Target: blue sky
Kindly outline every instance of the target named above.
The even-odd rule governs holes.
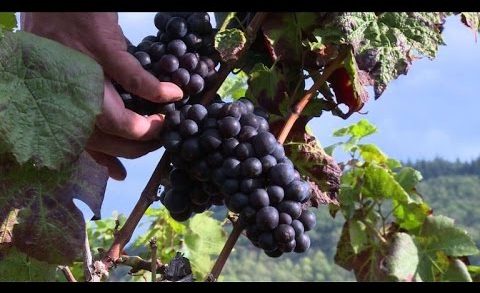
[[[356,114],[346,120],[327,114],[315,120],[310,124],[322,145],[327,146],[339,140],[331,136],[333,130],[366,118],[378,127],[379,132],[367,140],[377,144],[391,157],[402,160],[413,159],[431,159],[438,156],[452,160],[458,158],[466,160],[478,157],[480,153],[480,138],[478,134],[480,127],[480,79],[478,75],[480,71],[480,44],[475,42],[474,33],[461,24],[457,17],[448,19],[443,35],[447,46],[440,47],[436,60],[423,59],[415,62],[406,76],[402,76],[391,83],[381,98],[377,101],[371,100],[362,110],[369,111],[367,115]],[[159,150],[136,160],[123,160],[128,172],[127,180],[121,182],[109,180],[102,212],[103,216],[110,216],[113,211],[128,214],[132,209],[163,151]],[[154,13],[120,13],[120,22],[125,34],[133,43],[137,43],[145,36],[156,32],[153,22]],[[87,213],[86,219],[92,215]]]

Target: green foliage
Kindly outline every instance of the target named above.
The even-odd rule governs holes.
[[[225,62],[232,60],[234,61],[238,59],[238,55],[244,47],[246,42],[246,38],[244,33],[238,29],[226,29],[216,34],[215,39],[215,49],[219,52],[222,59]]]
[[[245,97],[245,93],[247,88],[247,75],[242,71],[238,72],[240,73],[235,74],[231,74],[229,78],[224,82],[217,92],[222,98],[230,98],[236,100],[240,98]]]
[[[44,262],[38,261],[13,248],[4,255],[0,254],[0,281],[6,281],[10,282],[15,281],[51,281],[56,279],[56,266]]]
[[[3,35],[2,31],[13,31],[17,26],[17,21],[15,15],[15,13],[11,12],[0,12],[0,37],[4,36]]]

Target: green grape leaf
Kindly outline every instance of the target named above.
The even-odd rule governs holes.
[[[219,52],[222,59],[225,62],[238,60],[239,54],[244,48],[247,41],[245,35],[241,30],[237,29],[226,29],[219,32],[215,35],[215,49]]]
[[[244,97],[247,89],[247,81],[248,77],[242,70],[237,74],[230,74],[229,76],[221,86],[217,92],[218,96],[219,94],[223,99],[230,98],[234,100]]]
[[[85,224],[82,213],[73,203],[73,199],[77,198],[85,202],[92,210],[96,216],[100,217],[100,208],[102,203],[108,177],[106,168],[98,165],[89,157],[84,152],[78,160],[60,170],[50,170],[45,167],[38,168],[32,164],[19,165],[12,156],[0,155],[0,206],[0,223],[2,223],[2,231],[6,231],[12,236],[6,237],[1,241],[8,241],[19,250],[39,260],[57,264],[67,264],[72,262],[81,255],[85,236]],[[15,222],[12,229],[12,215],[17,212]]]
[[[470,265],[468,267],[468,271],[474,282],[480,282],[480,266]]]
[[[396,222],[400,227],[409,231],[413,231],[419,228],[424,222],[427,216],[431,214],[432,212],[431,208],[424,202],[409,202],[407,203],[394,200],[392,201],[393,207],[393,214],[395,218]]]
[[[0,37],[2,31],[13,31],[17,26],[17,22],[16,17],[14,12],[0,12]]]
[[[369,243],[367,231],[366,232],[367,228],[365,224],[359,220],[352,220],[350,221],[349,230],[350,242],[354,253],[357,254],[367,247],[368,243]]]
[[[396,281],[411,281],[413,280],[419,263],[418,250],[412,238],[408,233],[395,233],[390,242],[387,249],[384,265],[388,273],[389,278]]]
[[[39,261],[29,257],[29,256],[13,248],[4,253],[0,253],[0,281],[6,282],[25,281],[47,282],[55,280],[56,272],[56,265],[52,265],[45,262]]]
[[[391,174],[385,169],[379,166],[372,164],[365,168],[364,178],[364,182],[362,188],[362,194],[366,197],[370,197],[380,199],[391,198],[396,200],[401,203],[408,203],[412,201],[406,191],[402,187],[395,179],[393,175]]]
[[[420,245],[424,251],[442,251],[447,255],[456,257],[474,255],[480,252],[475,243],[465,230],[454,225],[454,220],[445,216],[440,215],[438,216],[431,216],[427,217],[416,240]]]
[[[334,44],[347,44],[352,46],[360,70],[365,71],[374,82],[375,97],[378,98],[383,92],[391,80],[396,79],[399,75],[407,73],[412,61],[416,59],[415,53],[431,58],[435,57],[439,45],[442,45],[441,28],[447,13],[417,12],[385,12],[381,13],[369,12],[348,12],[346,13],[338,13],[331,17],[329,22],[313,31],[317,41],[325,45]]]
[[[410,167],[403,167],[395,176],[395,178],[398,182],[403,188],[405,191],[409,192],[413,191],[418,183],[422,180],[422,176],[420,172]]]
[[[96,115],[100,113],[103,95],[103,73],[101,67],[91,58],[56,42],[20,31],[13,33],[7,33],[0,41],[0,122],[0,152],[13,154],[17,162],[23,164],[30,160],[38,167],[47,167],[53,169],[58,169],[74,161],[82,151],[94,127]]]
[[[354,252],[351,244],[350,235],[350,230],[349,226],[351,221],[345,221],[344,225],[343,225],[339,240],[337,244],[336,255],[335,253],[334,259],[335,263],[345,269],[351,271],[354,267],[354,263],[356,256],[355,252]]]
[[[333,136],[337,137],[350,136],[353,138],[357,139],[357,140],[375,133],[377,132],[377,128],[367,120],[365,119],[361,119],[356,123],[346,127],[336,130],[333,134]]]
[[[220,222],[211,217],[212,212],[198,214],[188,221],[188,232],[185,236],[185,245],[187,250],[185,254],[190,260],[194,271],[197,278],[205,278],[205,277],[213,265],[213,257],[219,254],[225,242],[226,238],[225,232],[224,232]]]
[[[313,191],[310,201],[312,206],[317,207],[321,204],[338,204],[337,197],[340,185],[340,179],[342,172],[339,166],[331,156],[327,155],[314,137],[305,132],[302,135],[298,132],[292,130],[290,140],[284,144],[284,148],[287,155],[292,161],[297,169],[302,175],[307,177],[307,181],[311,184]]]
[[[365,161],[370,162],[375,162],[381,164],[386,163],[388,159],[388,158],[376,145],[372,144],[359,144],[358,147],[360,154]]]

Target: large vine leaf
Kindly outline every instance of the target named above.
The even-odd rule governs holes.
[[[439,45],[443,44],[441,28],[447,13],[391,12],[376,13],[372,12],[350,12],[348,13],[340,13],[331,18],[330,22],[314,31],[314,35],[321,44],[345,44],[352,45],[360,69],[366,72],[374,82],[375,97],[378,98],[383,92],[389,82],[402,74],[406,74],[410,65],[415,58],[413,54],[418,53],[431,59],[435,56]]]
[[[56,272],[56,266],[44,262],[38,261],[13,248],[4,255],[0,254],[0,281],[6,282],[21,281],[41,281],[46,282],[55,280]]]
[[[64,264],[72,262],[81,255],[85,234],[85,224],[82,213],[73,202],[73,198],[79,198],[89,205],[96,217],[100,216],[100,208],[102,203],[108,177],[106,168],[98,165],[84,152],[71,166],[58,170],[50,170],[45,167],[40,169],[32,164],[19,165],[13,158],[5,155],[0,155],[0,172],[2,176],[0,180],[0,223],[7,223],[1,227],[6,237],[2,237],[3,246],[14,246],[21,251],[39,260],[57,264]]]
[[[0,37],[2,36],[2,32],[3,30],[8,31],[13,31],[13,29],[17,27],[17,22],[16,18],[15,13],[11,12],[0,12]]]
[[[415,275],[419,263],[418,250],[411,236],[406,233],[395,233],[390,242],[384,264],[389,277],[396,281],[412,281]]]
[[[215,35],[215,49],[219,52],[222,59],[225,62],[238,60],[239,54],[244,48],[247,41],[245,35],[241,30],[237,29],[226,29],[219,32]]]
[[[87,139],[93,129],[96,115],[100,113],[103,95],[103,74],[99,65],[87,56],[53,41],[25,32],[6,33],[0,42],[0,153],[12,153],[18,163],[23,164],[30,160],[38,167],[57,169],[75,160],[83,149]]]

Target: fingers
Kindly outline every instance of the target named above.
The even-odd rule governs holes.
[[[90,155],[97,163],[106,167],[107,167],[109,175],[111,178],[119,181],[123,181],[126,177],[127,173],[125,168],[118,158],[114,157],[98,152],[91,150],[87,150],[87,151]]]
[[[100,129],[96,128],[91,136],[87,142],[87,149],[103,153],[112,156],[117,157],[121,157],[130,159],[134,159],[142,156],[146,154],[159,148],[162,145],[157,141],[150,141],[146,142],[130,140],[111,135],[103,132]]]
[[[172,83],[166,82],[161,82],[154,76],[144,69],[142,67],[135,57],[126,51],[118,50],[110,52],[109,58],[103,58],[101,62],[105,73],[114,80],[121,84],[123,88],[129,92],[154,102],[164,103],[178,100],[183,97],[183,92],[179,87]]]
[[[164,115],[153,115],[146,117],[138,114],[126,108],[117,92],[109,81],[105,81],[105,85],[103,111],[101,115],[97,117],[96,125],[104,132],[131,140],[138,140],[145,141],[155,139],[158,135],[162,128],[164,120]]]

